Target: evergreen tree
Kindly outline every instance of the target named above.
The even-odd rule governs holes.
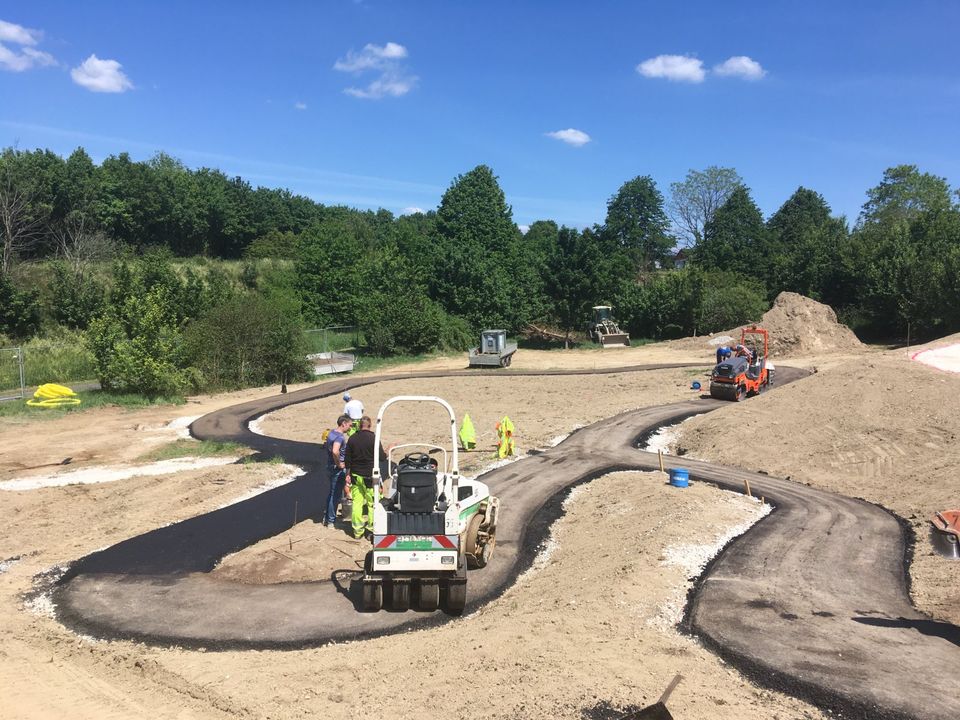
[[[761,212],[750,196],[748,188],[741,185],[732,192],[727,200],[715,213],[705,227],[703,240],[693,248],[693,258],[697,265],[706,270],[724,270],[749,275],[763,279],[766,275],[766,261],[769,251],[768,235]]]
[[[519,241],[519,233],[512,220],[512,212],[491,168],[481,165],[455,179],[442,198],[437,214],[436,227],[439,248],[438,263],[431,275],[431,291],[449,313],[465,319],[474,331],[486,328],[517,329],[528,319],[528,296],[517,276],[523,268],[517,266],[515,246]]]
[[[604,233],[629,257],[636,273],[649,272],[669,258],[675,241],[669,234],[669,221],[663,207],[663,198],[651,176],[641,176],[624,183],[614,197],[608,202]]]

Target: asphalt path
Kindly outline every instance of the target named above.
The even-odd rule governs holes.
[[[689,469],[692,478],[740,491],[748,479],[754,493],[775,504],[777,510],[729,545],[706,570],[691,593],[683,626],[760,684],[794,694],[846,718],[935,720],[960,717],[960,629],[919,614],[908,601],[906,533],[897,518],[875,505],[761,474],[672,456],[664,463]],[[309,470],[304,477],[249,500],[133,538],[76,561],[58,583],[53,597],[62,622],[92,635],[205,648],[271,648],[304,647],[445,622],[443,613],[356,613],[349,566],[323,581],[260,586],[213,580],[208,573],[223,556],[289,528],[295,506],[303,516],[317,512],[322,478],[317,445],[256,435],[246,425],[255,418],[285,406],[335,394],[369,383],[441,374],[414,374],[336,380],[296,392],[226,408],[197,420],[190,429],[197,438],[242,442],[267,457],[280,456]],[[566,489],[614,470],[657,469],[657,455],[636,450],[639,439],[656,428],[726,404],[706,398],[627,412],[579,430],[559,445],[486,474],[484,479],[503,502],[494,560],[487,568],[469,573],[468,611],[498,596],[532,561],[558,515]],[[576,372],[534,373],[491,371],[491,375],[615,373],[683,366],[677,364]],[[801,378],[802,371],[778,367],[778,384]],[[696,540],[697,526],[691,522],[691,540]]]

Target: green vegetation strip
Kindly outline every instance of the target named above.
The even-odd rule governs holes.
[[[142,456],[140,460],[149,461],[158,461],[186,457],[211,457],[245,455],[251,452],[249,448],[239,443],[211,441],[199,441],[188,439],[180,439],[172,443],[156,448]]]

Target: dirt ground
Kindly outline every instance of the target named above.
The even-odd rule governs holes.
[[[21,718],[365,718],[542,718],[618,717],[611,709],[652,703],[677,671],[685,676],[669,703],[676,718],[823,718],[816,709],[792,698],[758,689],[696,642],[672,629],[703,551],[684,529],[696,518],[698,540],[718,538],[758,517],[755,502],[698,483],[679,491],[654,474],[615,473],[576,489],[537,564],[502,597],[472,615],[429,630],[303,651],[204,652],[78,637],[52,619],[42,599],[28,599],[36,577],[106,545],[222,505],[284,476],[288,467],[265,464],[238,464],[162,476],[0,494],[0,685],[5,688],[0,717]],[[906,354],[826,343],[817,351],[798,346],[789,363],[818,368],[816,376],[684,424],[680,444],[694,455],[775,473],[881,503],[914,523],[919,535],[912,589],[919,607],[942,619],[959,620],[946,588],[955,566],[928,554],[923,528],[933,510],[959,506],[956,398],[960,378],[908,361]],[[478,377],[385,382],[356,391],[370,410],[396,392],[438,394],[475,420],[481,452],[465,455],[462,465],[468,474],[492,461],[494,421],[506,413],[517,425],[519,450],[545,446],[579,426],[630,408],[689,398],[693,369],[602,376],[521,378]],[[168,423],[276,391],[266,388],[140,411],[102,409],[39,422],[0,421],[0,481],[51,472],[45,465],[73,456],[73,467],[129,463],[176,436]],[[226,559],[217,570],[225,581],[264,582],[305,579],[334,555],[348,568],[357,552],[341,529],[325,528],[308,519],[291,530]],[[708,367],[714,347],[701,338],[608,351],[518,352],[512,369],[600,367],[661,362],[701,361]],[[336,398],[287,408],[263,419],[263,432],[314,441],[342,407]],[[388,441],[412,441],[429,410],[397,411],[384,430]],[[463,368],[465,360],[442,357],[414,369]]]
[[[917,537],[911,572],[913,600],[919,609],[937,619],[960,625],[960,596],[957,592],[959,564],[934,553],[930,539],[930,520],[936,511],[960,509],[960,415],[957,411],[960,388],[960,374],[944,372],[910,360],[910,354],[928,346],[865,355],[858,360],[823,369],[814,376],[742,404],[683,422],[678,446],[695,457],[768,473],[877,503],[907,521]],[[933,347],[960,342],[960,334],[929,344]]]

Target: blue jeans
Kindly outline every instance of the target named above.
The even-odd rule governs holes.
[[[345,484],[345,477],[346,473],[345,469],[331,469],[328,474],[330,479],[327,499],[325,505],[326,513],[325,518],[326,522],[332,524],[336,518],[336,511],[338,504],[342,501]]]

